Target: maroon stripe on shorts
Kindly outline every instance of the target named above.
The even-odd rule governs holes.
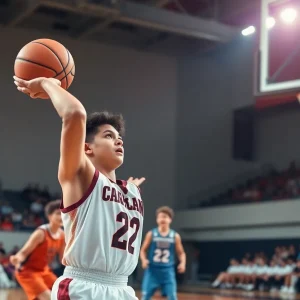
[[[68,278],[64,279],[59,283],[59,285],[58,289],[57,298],[59,300],[72,300],[70,299],[69,290],[69,286],[71,282],[74,279]]]

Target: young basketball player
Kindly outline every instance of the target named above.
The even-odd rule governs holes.
[[[26,294],[29,300],[39,299],[40,300],[49,300],[51,295],[51,290],[54,283],[57,278],[51,270],[50,271],[49,265],[57,254],[62,258],[65,244],[64,237],[64,233],[62,229],[62,221],[60,209],[60,200],[48,202],[45,208],[45,214],[49,220],[49,224],[42,225],[35,230],[23,247],[14,255],[10,256],[10,261],[16,268],[16,279],[22,287]]]
[[[122,137],[124,133],[124,122],[121,115],[116,115],[106,112],[94,113],[87,117],[86,111],[81,102],[60,86],[60,81],[53,79],[39,78],[29,81],[25,81],[15,77],[15,83],[20,91],[34,98],[50,98],[55,109],[62,120],[62,127],[58,176],[63,192],[63,200],[61,204],[62,217],[66,238],[66,246],[62,263],[66,266],[63,276],[56,281],[52,290],[52,299],[93,299],[126,300],[137,299],[133,289],[127,285],[128,277],[134,270],[138,261],[142,232],[144,210],[138,186],[146,179],[131,179],[127,181],[116,180],[115,170],[122,165],[124,157],[124,150]]]
[[[175,269],[175,256],[177,255],[180,262],[177,269],[179,273],[184,273],[186,265],[186,257],[181,240],[180,235],[170,228],[170,225],[174,216],[173,210],[166,206],[164,206],[157,209],[156,214],[157,227],[147,233],[141,249],[140,255],[142,266],[145,270],[142,286],[142,300],[149,300],[158,288],[161,288],[162,295],[168,298],[168,300],[177,300],[177,289]]]

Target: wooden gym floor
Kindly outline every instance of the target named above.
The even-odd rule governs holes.
[[[178,300],[231,300],[229,299],[236,300],[280,300],[285,299],[292,300],[290,299],[300,300],[300,294],[296,295],[283,295],[277,292],[276,293],[260,292],[247,292],[235,290],[222,290],[208,289],[202,288],[204,289],[197,289],[197,293],[178,293]],[[9,290],[0,290],[0,300],[26,300],[26,297],[21,289],[13,289]],[[158,300],[163,299],[158,296],[154,296],[153,300]],[[138,292],[136,296],[141,296]]]

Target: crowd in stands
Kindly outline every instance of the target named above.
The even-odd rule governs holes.
[[[242,203],[253,203],[262,201],[279,200],[298,198],[300,197],[300,168],[294,160],[286,170],[278,171],[275,169],[270,170],[268,173],[249,180],[244,184],[237,186],[211,198],[207,201],[201,201],[199,205],[202,206],[211,206]]]
[[[47,202],[51,200],[56,199],[58,195],[51,195],[46,186],[42,190],[37,184],[35,185],[30,184],[23,189],[23,191],[17,192],[14,193],[14,197],[12,200],[7,198],[10,194],[4,191],[0,190],[0,230],[5,231],[23,230],[27,230],[31,231],[38,226],[46,222],[44,214],[44,207]]]
[[[277,290],[283,293],[288,293],[292,294],[300,292],[300,252],[298,255],[294,246],[290,245],[289,247],[282,246],[280,247],[276,247],[274,253],[269,260],[264,253],[257,253],[254,255],[246,254],[240,261],[234,258],[230,259],[230,264],[226,271],[220,273],[212,284],[212,287],[229,288],[240,288],[248,291],[253,290],[268,291],[272,292]]]

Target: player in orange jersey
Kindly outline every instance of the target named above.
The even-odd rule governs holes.
[[[16,278],[28,297],[28,300],[32,300],[36,299],[41,300],[50,300],[51,294],[51,289],[54,283],[57,278],[55,274],[50,270],[49,265],[58,253],[61,261],[65,245],[63,229],[62,231],[62,222],[60,208],[60,200],[48,202],[45,208],[45,213],[50,223],[38,227],[32,234],[21,250],[10,257],[10,261],[16,268]]]

